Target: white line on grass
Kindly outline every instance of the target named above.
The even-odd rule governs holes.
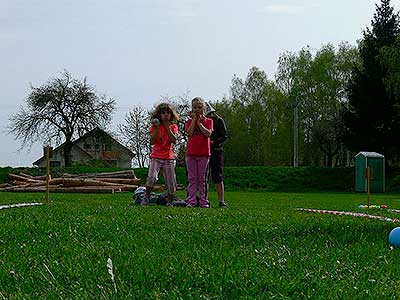
[[[381,220],[383,221],[397,223],[399,222],[399,220],[381,216],[371,215],[362,213],[358,213],[342,211],[334,211],[326,210],[312,209],[298,208],[295,210],[299,211],[317,213],[329,214],[338,215],[344,215],[358,217],[364,218]]]
[[[2,205],[0,205],[0,210],[5,209],[12,208],[16,208],[30,206],[34,206],[43,205],[43,203],[17,203],[19,204]]]

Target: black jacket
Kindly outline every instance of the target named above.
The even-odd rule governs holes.
[[[213,121],[213,125],[214,129],[210,137],[211,141],[215,142],[211,144],[211,151],[223,151],[223,146],[228,136],[227,135],[227,129],[224,121],[221,117],[217,116],[212,116],[214,117],[211,117]]]

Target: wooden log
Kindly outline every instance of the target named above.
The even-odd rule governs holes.
[[[83,177],[84,178],[103,177],[109,177],[116,178],[114,177],[121,178],[136,178],[135,174],[134,174],[133,170],[127,170],[123,171],[109,172],[91,173],[73,174],[65,173],[61,176],[63,177],[74,178],[79,178]]]
[[[62,184],[66,187],[71,187],[90,186],[122,186],[125,184],[112,183],[104,182],[91,179],[87,179],[83,178],[84,179],[74,178],[62,178]]]
[[[105,177],[109,178],[113,178],[128,179],[137,179],[136,176],[135,176],[131,174],[118,174],[114,175],[109,175]],[[79,175],[74,175],[65,173],[61,176],[64,178],[100,178],[95,176]]]
[[[31,187],[35,187],[44,186],[46,185],[46,181],[37,181],[39,182],[29,183],[30,188]],[[49,182],[51,186],[52,185],[61,185],[62,183],[62,179],[58,178],[54,178],[56,179],[53,179]]]
[[[110,174],[106,176],[89,176],[85,175],[76,177],[77,178],[113,178],[130,179],[137,179],[135,175],[133,174],[118,174],[112,175],[114,174]]]
[[[10,183],[12,183],[12,185],[16,186],[29,185],[29,182],[24,181],[20,181],[14,180]]]
[[[154,191],[161,192],[167,190],[167,186],[163,184],[159,184],[161,185],[155,185],[153,188]],[[182,184],[178,184],[177,186],[177,190],[184,190],[184,188]]]
[[[111,182],[100,180],[88,179],[68,178],[55,178],[50,181],[50,185],[63,185],[64,187],[68,187],[91,186],[120,186],[122,187],[127,186],[128,188],[137,187],[136,180],[127,180],[127,182],[126,183],[122,182],[121,183],[115,182]],[[39,182],[37,183],[30,183],[29,186],[31,187],[35,187],[44,186],[46,182]]]
[[[41,181],[37,180],[36,180],[21,176],[14,174],[9,174],[8,177],[13,180],[21,181],[25,182],[29,182],[36,183]]]
[[[105,176],[101,176],[99,177],[108,178],[118,178],[125,179],[123,178],[128,179],[137,179],[137,177],[133,174],[117,174],[113,175],[112,174]]]
[[[63,187],[58,188],[51,191],[53,193],[112,193],[112,194],[116,192],[117,191],[121,191],[121,189],[120,188],[110,187],[87,186],[88,187],[71,187],[67,188]]]
[[[123,186],[119,186],[117,187],[121,189],[121,191],[127,191],[134,192],[138,187],[138,185],[127,185]]]
[[[92,179],[104,182],[116,183],[132,185],[140,185],[141,180],[139,179],[131,179],[113,178],[105,178],[97,177]]]
[[[10,174],[12,173],[8,174],[9,179],[16,181],[25,182],[27,182],[29,179],[25,177],[14,174]]]
[[[64,179],[65,178],[56,178],[52,179],[49,183],[51,185],[56,185],[61,184],[62,186]]]
[[[46,175],[42,175],[38,176],[32,176],[32,179],[44,181],[46,180]],[[50,175],[50,181],[51,179],[51,173]]]
[[[132,170],[125,170],[125,171],[107,172],[96,173],[88,174],[91,177],[109,177],[107,176],[111,175],[111,178],[112,177],[120,175],[128,175],[135,176],[134,171]]]
[[[6,188],[12,186],[11,184],[7,183],[2,183],[1,185],[0,183],[0,188]]]
[[[50,188],[50,192],[53,193],[113,193],[116,191],[120,191],[122,190],[118,187],[107,187],[109,186],[103,187],[105,186],[98,187],[94,186],[84,187],[71,187],[67,188],[60,186],[53,186],[51,187]],[[27,187],[21,188],[19,187],[5,188],[5,191],[10,192],[43,192],[47,191],[45,186],[42,187]]]
[[[40,181],[42,182],[33,183],[29,183],[29,187],[34,187],[45,186],[46,184],[46,182],[44,181]]]
[[[19,176],[25,177],[30,179],[34,179],[33,176],[30,175],[22,172],[18,174],[20,175]]]
[[[46,187],[44,186],[35,187],[27,186],[13,186],[11,187],[5,188],[6,191],[13,192],[19,192],[17,191],[26,192],[44,192],[46,191]],[[50,188],[50,190],[55,189],[61,187],[59,186],[54,186]]]
[[[153,190],[153,191],[157,192],[161,192],[165,190],[166,188],[166,186],[164,185],[154,185]]]
[[[18,174],[18,175],[29,179],[41,181],[45,181],[46,179],[46,175],[33,176],[22,172]],[[49,174],[50,178],[51,181],[51,174]]]

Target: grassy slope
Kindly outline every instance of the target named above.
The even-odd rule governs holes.
[[[394,224],[378,221],[336,216],[301,213],[294,211],[294,207],[308,207],[357,211],[355,206],[366,201],[365,196],[342,193],[289,193],[227,192],[230,208],[226,210],[153,207],[129,207],[131,194],[101,195],[52,195],[52,206],[0,210],[0,296],[10,299],[224,299],[336,299],[397,299],[399,294],[399,266],[400,252],[389,248],[387,237]],[[44,194],[28,194],[0,193],[0,204],[43,200]],[[400,208],[400,197],[393,195],[374,195],[372,201],[377,204],[385,203],[392,207]],[[115,266],[117,295],[114,289],[105,264],[110,256]],[[376,212],[395,217],[394,213]],[[215,203],[214,192],[211,199]]]
[[[224,169],[225,183],[227,190],[260,189],[267,191],[299,192],[318,191],[334,191],[349,192],[353,190],[354,184],[354,168],[338,168],[304,167],[297,168],[287,167],[227,167]],[[122,169],[114,168],[75,167],[63,169],[52,169],[51,173],[53,177],[61,176],[63,172],[74,173],[83,173],[100,172],[117,171]],[[7,182],[9,173],[16,173],[23,172],[34,175],[41,175],[45,172],[36,168],[15,168],[6,167],[0,169],[0,183]],[[395,192],[400,192],[400,168],[386,172],[386,191]],[[187,181],[187,176],[184,168],[178,167],[176,172],[178,183],[186,185]],[[147,169],[134,169],[137,177],[141,178],[144,184],[147,174]],[[160,182],[163,182],[162,176],[160,173]]]

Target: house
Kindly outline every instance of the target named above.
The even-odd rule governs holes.
[[[115,167],[126,168],[131,168],[132,158],[135,156],[133,152],[121,144],[105,131],[99,128],[95,128],[73,142],[71,153],[71,160],[72,164],[82,161],[95,160],[102,160]],[[64,144],[62,144],[54,149],[53,152],[52,158],[50,158],[50,167],[60,167],[65,166],[64,155]],[[33,162],[33,165],[39,167],[45,167],[46,165],[45,157],[44,156]]]

